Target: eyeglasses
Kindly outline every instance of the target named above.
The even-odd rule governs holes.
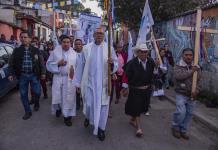
[[[21,36],[20,38],[24,39],[29,37],[25,36]]]
[[[96,32],[96,34],[101,35],[105,34],[102,32]]]
[[[148,51],[143,51],[139,50],[139,52],[144,53],[148,53]]]

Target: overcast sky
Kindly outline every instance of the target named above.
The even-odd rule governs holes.
[[[98,2],[94,0],[95,1],[86,0],[85,4],[84,2],[82,2],[82,0],[78,0],[81,2],[83,3],[82,4],[87,8],[89,8],[93,11],[91,12],[96,12],[94,13],[98,14],[99,17],[102,13],[102,9],[99,7],[98,6]]]

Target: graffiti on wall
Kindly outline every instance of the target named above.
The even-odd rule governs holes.
[[[171,20],[163,22],[160,23],[155,26],[155,31],[156,37],[160,38],[165,37],[166,39],[167,40],[161,43],[160,44],[161,47],[164,43],[168,43],[169,47],[172,52],[175,59],[177,61],[180,59],[182,50],[185,48],[192,48],[194,49],[195,36],[195,32],[183,31],[178,30],[177,27],[178,25],[185,26],[193,27],[194,28],[196,24],[195,22],[196,18],[196,14],[192,14],[184,16],[176,18],[175,18]],[[204,36],[201,41],[201,43],[203,42],[205,46],[205,49],[207,53],[207,56],[206,60],[208,65],[214,64],[212,65],[218,65],[218,34],[212,34],[206,33],[208,34],[204,34]],[[218,29],[218,17],[212,18],[213,17],[210,17],[202,19],[202,26],[205,27],[214,29]],[[205,58],[200,58],[201,62],[205,61]]]

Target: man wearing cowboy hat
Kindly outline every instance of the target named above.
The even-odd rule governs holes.
[[[136,136],[140,138],[143,134],[142,130],[140,126],[140,114],[147,112],[148,110],[150,95],[151,86],[153,78],[153,73],[155,65],[155,63],[152,58],[149,57],[149,49],[148,49],[146,44],[139,44],[139,45],[133,48],[136,57],[134,58],[130,61],[124,66],[124,71],[126,76],[128,80],[128,86],[122,90],[123,93],[127,93],[127,89],[129,88],[129,93],[127,101],[125,105],[125,112],[126,114],[131,116],[130,124],[134,126],[136,129]]]

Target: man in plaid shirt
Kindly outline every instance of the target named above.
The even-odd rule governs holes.
[[[9,81],[13,81],[13,74],[14,72],[18,80],[19,85],[19,89],[23,106],[24,106],[25,114],[23,117],[23,121],[28,119],[32,116],[32,112],[30,106],[28,96],[28,90],[29,84],[35,95],[34,98],[35,98],[34,103],[35,101],[34,110],[38,111],[40,106],[39,103],[39,99],[41,94],[41,90],[39,80],[40,77],[41,79],[45,78],[45,76],[46,70],[44,65],[44,61],[38,49],[30,45],[31,44],[31,40],[30,35],[28,32],[24,31],[25,32],[21,32],[20,37],[22,44],[20,47],[14,49],[14,50],[9,62],[9,78],[8,76]]]

